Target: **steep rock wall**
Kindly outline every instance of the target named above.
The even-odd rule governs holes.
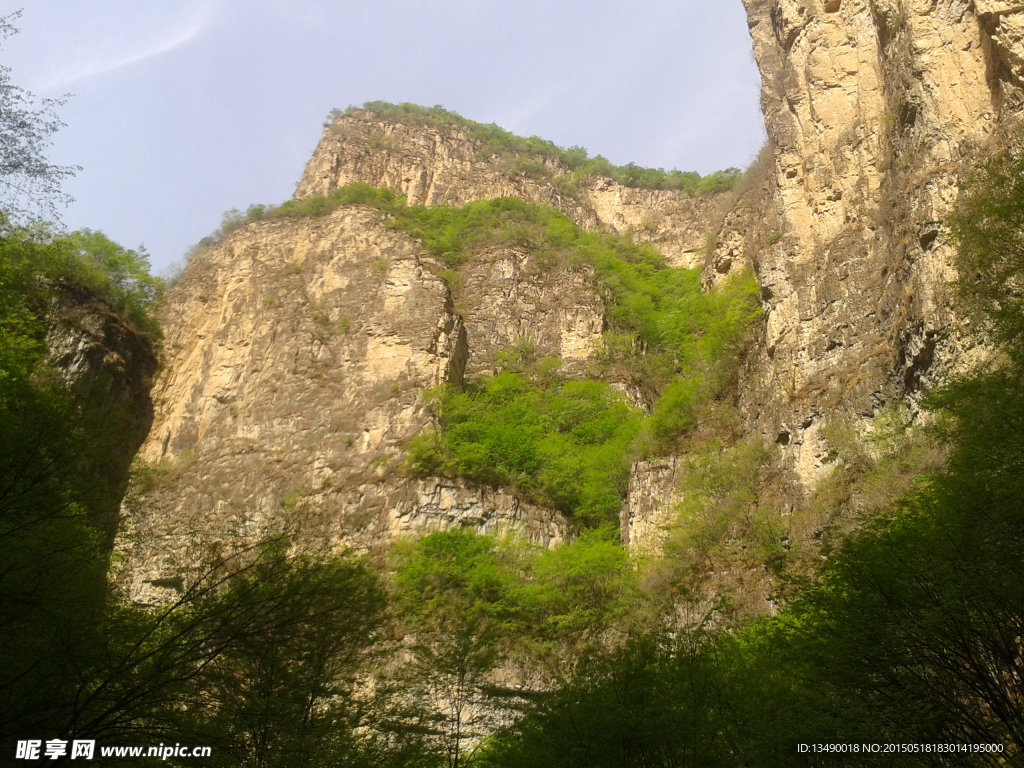
[[[746,195],[727,213],[703,276],[709,286],[740,264],[755,267],[764,313],[739,380],[740,407],[745,429],[774,444],[790,498],[810,490],[834,468],[835,453],[822,428],[838,420],[869,431],[873,417],[888,404],[901,403],[916,413],[921,392],[953,370],[971,367],[986,351],[970,347],[946,296],[954,255],[941,224],[955,203],[959,181],[980,147],[1021,110],[1024,5],[987,0],[744,0],[755,56],[762,75],[762,103],[771,151],[759,193]],[[623,511],[623,536],[639,549],[656,549],[671,518],[671,502],[677,483],[669,461],[634,466],[630,495]]]
[[[166,330],[166,365],[154,390],[157,416],[140,456],[149,464],[125,502],[119,547],[123,564],[117,577],[134,600],[159,600],[217,547],[235,552],[269,534],[288,530],[299,542],[376,551],[404,533],[470,525],[479,531],[517,530],[533,542],[547,546],[563,539],[564,521],[550,510],[536,508],[502,492],[488,492],[440,479],[412,479],[401,474],[404,444],[434,423],[422,392],[445,382],[461,382],[470,353],[467,325],[456,312],[448,284],[436,274],[441,271],[408,236],[386,228],[378,211],[350,206],[318,218],[256,222],[241,229],[194,260],[169,294],[161,317]],[[562,329],[560,314],[535,324],[542,334]]]
[[[88,466],[84,471],[87,477],[81,489],[83,502],[94,511],[96,524],[112,546],[117,529],[120,503],[128,483],[130,466],[152,423],[154,412],[149,390],[157,367],[157,359],[151,340],[135,331],[93,295],[68,285],[55,286],[55,297],[47,343],[51,359],[81,410],[91,445],[87,446]]]
[[[655,243],[672,263],[692,268],[704,264],[702,248],[710,229],[729,197],[691,198],[677,191],[630,188],[604,178],[580,180],[576,194],[555,180],[566,181],[573,175],[568,167],[550,159],[543,159],[543,171],[523,170],[515,163],[490,153],[484,142],[464,131],[412,124],[406,125],[382,118],[367,109],[354,114],[340,117],[325,127],[323,136],[301,179],[296,196],[325,195],[338,187],[357,182],[391,188],[405,195],[410,204],[460,206],[470,202],[509,196],[555,207],[584,229],[602,228],[619,233],[631,232],[638,240]]]
[[[473,340],[473,352],[466,369],[468,376],[494,369],[494,353],[518,343],[529,345],[537,357],[558,356],[563,360],[563,370],[570,375],[581,372],[599,344],[606,324],[604,305],[595,293],[587,269],[553,268],[525,249],[496,248],[482,254],[462,270],[462,284],[458,290],[457,308],[465,320],[468,337]]]
[[[964,349],[944,294],[953,254],[940,225],[954,203],[961,164],[1018,103],[1015,25],[1024,16],[1010,3],[927,0],[744,0],[763,85],[762,103],[775,161],[772,207],[781,224],[775,239],[753,256],[766,316],[755,354],[747,361],[741,406],[748,427],[778,445],[806,488],[829,469],[830,449],[820,432],[823,423],[836,417],[868,420],[887,404],[901,399],[912,404],[922,387],[935,380]]]

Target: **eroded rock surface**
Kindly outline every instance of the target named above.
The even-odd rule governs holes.
[[[433,423],[422,392],[444,382],[460,383],[469,354],[466,325],[454,309],[450,288],[411,238],[385,228],[377,212],[352,206],[315,219],[265,221],[249,225],[200,255],[170,292],[164,311],[166,366],[154,390],[157,416],[141,454],[150,469],[126,503],[120,543],[126,565],[119,577],[136,599],[158,599],[161,589],[209,555],[212,546],[235,552],[269,534],[283,531],[331,545],[374,551],[409,531],[468,526],[484,531],[515,530],[539,544],[549,545],[562,539],[564,524],[557,515],[501,493],[491,493],[442,480],[414,480],[401,475],[402,450],[409,440]]]
[[[917,393],[946,369],[961,345],[945,296],[953,254],[940,223],[954,204],[961,164],[1014,108],[1019,96],[1013,66],[1019,45],[1011,33],[1021,9],[1006,3],[953,0],[745,0],[754,48],[763,79],[762,102],[776,161],[772,206],[781,223],[777,236],[754,257],[766,316],[758,346],[745,371],[742,407],[747,427],[779,446],[807,488],[828,470],[828,446],[819,432],[823,421],[837,417],[869,419],[888,403],[904,400],[913,404]]]
[[[508,195],[553,206],[584,228],[623,233],[655,244],[677,265],[700,267],[707,288],[747,266],[754,267],[764,314],[740,376],[739,401],[744,429],[775,445],[776,457],[798,487],[809,491],[835,464],[824,426],[837,419],[866,427],[884,406],[897,401],[915,409],[920,393],[968,351],[945,295],[954,255],[941,223],[952,208],[965,163],[1021,104],[1021,63],[1024,58],[1024,6],[991,0],[744,0],[763,85],[762,100],[771,148],[739,190],[709,199],[691,199],[678,192],[627,188],[606,178],[574,179],[570,169],[551,159],[504,160],[470,132],[390,121],[364,109],[327,125],[296,196],[321,195],[353,181],[394,188],[415,205],[456,205]],[[554,544],[566,534],[559,517],[511,496],[434,478],[412,479],[397,471],[402,447],[432,421],[420,393],[431,387],[489,370],[498,351],[528,343],[538,356],[558,355],[569,373],[583,373],[605,324],[604,308],[585,270],[548,265],[526,249],[498,248],[475,256],[450,286],[412,240],[384,227],[374,211],[348,208],[318,219],[266,221],[246,226],[206,253],[172,292],[166,313],[168,363],[156,390],[157,418],[142,455],[165,474],[164,484],[145,492],[145,515],[129,504],[123,544],[133,565],[124,574],[137,594],[178,567],[174,557],[219,542],[231,547],[301,519],[308,532],[332,542],[371,550],[406,532],[467,525],[483,531],[515,528],[537,543]],[[678,461],[671,459],[635,466],[623,517],[623,536],[632,546],[655,549],[672,518]]]
[[[93,511],[95,523],[112,545],[117,530],[120,504],[129,480],[129,468],[152,423],[154,412],[149,390],[158,364],[152,340],[139,333],[110,311],[106,305],[87,292],[66,285],[55,289],[55,304],[47,340],[50,356],[64,382],[81,409],[92,443],[84,447],[87,460],[81,501]]]
[[[363,110],[337,119],[324,128],[324,134],[301,179],[296,196],[325,195],[343,185],[359,182],[393,189],[406,196],[409,204],[460,206],[470,202],[509,196],[555,207],[584,229],[604,229],[621,234],[630,233],[639,241],[654,243],[673,264],[690,268],[704,265],[703,247],[710,229],[729,202],[728,194],[696,199],[678,191],[631,188],[605,178],[592,178],[570,183],[571,169],[549,158],[537,158],[528,169],[492,154],[483,141],[467,132],[422,125],[406,125],[385,119],[368,110]]]

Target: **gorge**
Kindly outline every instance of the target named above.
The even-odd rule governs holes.
[[[105,657],[130,659],[85,691],[136,690],[136,676],[173,704],[111,705],[93,721],[117,735],[120,719],[148,734],[217,734],[227,764],[285,765],[302,753],[311,765],[820,765],[795,750],[813,741],[999,743],[956,762],[940,751],[834,763],[850,765],[1013,765],[1024,743],[1018,496],[1021,475],[1019,197],[1024,7],[996,0],[745,0],[769,142],[750,168],[705,176],[623,166],[468,120],[444,109],[373,102],[332,112],[291,201],[228,216],[159,299],[148,300],[163,337],[119,317],[101,291],[55,271],[39,283],[63,286],[46,317],[48,358],[80,411],[117,433],[99,465],[75,471],[100,477],[98,501],[84,501],[107,558],[112,638],[156,624]],[[307,698],[276,715],[272,703],[291,682]],[[281,725],[302,710],[301,738]]]

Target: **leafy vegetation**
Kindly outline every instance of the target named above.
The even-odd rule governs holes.
[[[565,150],[539,137],[520,137],[493,124],[482,124],[465,118],[440,106],[426,107],[408,103],[398,104],[375,101],[366,103],[361,107],[350,107],[346,110],[331,110],[326,125],[331,126],[337,118],[367,110],[381,117],[408,124],[422,125],[445,130],[456,129],[465,133],[481,144],[480,153],[485,156],[505,157],[520,165],[512,169],[532,175],[544,174],[546,169],[533,158],[556,161],[569,169],[576,181],[591,175],[603,176],[629,187],[679,190],[693,196],[716,194],[732,189],[743,175],[739,169],[732,168],[701,177],[698,173],[640,167],[633,163],[618,167],[600,155],[590,158],[586,149],[576,146]],[[534,163],[532,167],[524,167],[521,163]]]
[[[481,482],[513,487],[542,496],[563,512],[592,525],[617,519],[622,493],[628,481],[628,456],[641,425],[640,413],[605,383],[582,381],[538,385],[517,374],[505,371],[470,385],[464,392],[443,392],[437,397],[442,434],[429,432],[415,439],[409,446],[409,463],[413,470],[425,474],[471,477]]]
[[[927,395],[927,404],[940,417],[926,433],[932,444],[947,447],[941,469],[907,484],[907,454],[925,450],[918,442],[879,436],[893,454],[859,471],[863,488],[876,498],[885,478],[896,478],[898,491],[843,542],[836,542],[818,575],[774,617],[760,619],[730,633],[637,636],[617,651],[599,653],[560,690],[532,706],[525,718],[490,741],[481,756],[481,765],[653,766],[704,765],[1015,765],[1024,753],[1024,674],[1019,641],[1024,620],[1024,546],[1020,499],[1024,492],[1024,326],[1015,294],[1023,276],[1017,245],[1024,190],[1011,176],[1024,166],[1021,152],[989,159],[971,179],[952,230],[961,248],[961,297],[1000,347],[992,365],[961,376]],[[798,744],[833,743],[860,746],[856,754],[828,755],[827,760],[796,751]],[[952,744],[955,747],[892,753],[865,751],[863,744]],[[963,751],[970,744],[986,744],[991,751]],[[701,482],[719,486],[714,473]]]
[[[55,109],[64,104],[67,98],[41,99],[37,105],[34,95],[11,82],[9,67],[0,66],[0,206],[7,220],[21,223],[59,220],[57,205],[68,205],[73,199],[61,190],[62,181],[82,169],[77,166],[60,166],[50,163],[43,152],[51,143],[51,136],[64,126]],[[0,40],[18,32],[13,23],[22,15],[20,10],[0,18]]]
[[[534,547],[509,539],[500,540],[466,530],[433,533],[417,541],[402,542],[393,549],[392,564],[395,569],[395,601],[399,617],[411,629],[429,636],[450,632],[453,627],[468,621],[478,632],[485,631],[502,654],[543,660],[559,649],[581,648],[589,642],[599,642],[602,631],[626,621],[625,617],[636,608],[637,575],[612,526],[586,532],[574,540],[551,550]]]
[[[49,309],[52,286],[61,286],[85,292],[99,300],[138,330],[155,340],[160,338],[160,328],[150,313],[165,288],[163,281],[149,273],[149,257],[144,250],[129,250],[115,243],[100,232],[87,229],[61,235],[55,234],[45,227],[19,228],[0,220],[0,246],[3,262],[3,279],[12,281],[8,290],[17,297],[15,304],[29,309],[42,318]]]

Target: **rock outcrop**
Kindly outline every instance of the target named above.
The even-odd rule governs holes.
[[[152,341],[132,328],[110,310],[108,306],[87,291],[67,285],[56,285],[54,291],[54,304],[47,341],[50,357],[79,407],[92,442],[86,453],[88,465],[82,469],[87,480],[81,489],[81,500],[93,512],[94,522],[106,538],[108,546],[112,545],[118,527],[120,503],[128,484],[130,467],[151,426],[154,413],[149,391],[158,365]]]
[[[673,264],[690,268],[704,264],[703,249],[709,230],[728,204],[728,196],[693,198],[676,191],[632,188],[603,177],[575,180],[570,168],[550,158],[537,157],[524,164],[492,154],[485,141],[468,132],[416,124],[404,124],[380,117],[370,110],[361,110],[338,118],[325,127],[323,136],[300,181],[296,196],[324,195],[341,186],[357,182],[393,189],[405,195],[410,205],[460,205],[479,200],[512,197],[557,208],[584,229],[606,229],[622,234],[629,232],[640,241],[654,243]]]
[[[740,201],[726,216],[703,276],[708,286],[739,264],[755,267],[764,315],[740,378],[740,407],[745,430],[778,447],[778,462],[793,481],[786,492],[797,495],[811,491],[834,467],[835,452],[822,430],[830,422],[845,422],[869,431],[872,419],[889,404],[905,405],[916,415],[921,392],[986,353],[970,347],[946,294],[955,255],[941,224],[954,205],[964,169],[1001,126],[1020,115],[1024,5],[989,0],[744,0],[763,85],[762,101],[771,152],[761,194]],[[655,466],[635,466],[622,531],[636,547],[656,548],[666,521],[665,501],[677,484]]]
[[[766,315],[761,337],[744,375],[742,409],[747,427],[779,446],[806,489],[828,470],[829,448],[820,431],[823,422],[838,417],[868,420],[889,402],[905,401],[913,405],[918,392],[942,373],[962,347],[944,292],[952,276],[952,251],[940,225],[954,203],[961,165],[1019,103],[1016,24],[1024,18],[1015,4],[952,0],[745,0],[755,53],[763,78],[762,102],[775,161],[771,211],[781,223],[778,233],[753,257]]]
[[[954,257],[941,223],[952,207],[964,165],[1021,103],[1024,6],[987,0],[744,0],[761,77],[769,147],[738,189],[725,195],[694,199],[673,191],[634,189],[603,178],[581,178],[552,157],[497,153],[473,131],[410,120],[407,125],[363,109],[331,121],[304,173],[296,196],[323,195],[352,182],[391,187],[418,205],[458,205],[507,195],[553,206],[584,228],[622,233],[655,244],[676,265],[700,268],[707,288],[743,267],[754,267],[764,313],[738,384],[743,429],[776,446],[777,462],[795,494],[812,490],[836,459],[822,428],[837,420],[865,427],[890,402],[917,408],[919,395],[967,351],[945,295]],[[268,220],[247,225],[205,252],[171,291],[165,312],[167,364],[156,389],[157,419],[142,452],[153,477],[125,506],[123,582],[146,600],[211,545],[238,546],[270,531],[301,527],[304,536],[370,551],[408,532],[467,525],[482,531],[517,530],[539,544],[555,544],[567,534],[561,518],[514,496],[437,478],[410,478],[400,471],[402,448],[433,421],[421,395],[432,387],[491,370],[499,352],[517,344],[562,359],[567,374],[584,374],[606,323],[605,309],[585,269],[550,265],[526,248],[500,247],[476,255],[452,277],[409,237],[387,228],[375,210],[348,207],[317,219]],[[669,459],[635,466],[623,515],[623,538],[638,549],[654,551],[672,517],[679,462]]]
[[[163,312],[167,364],[153,392],[158,415],[140,455],[149,467],[126,502],[119,545],[125,565],[119,577],[135,600],[157,599],[217,547],[235,552],[267,535],[287,530],[299,539],[373,552],[408,532],[465,526],[488,532],[515,530],[537,544],[550,545],[564,538],[564,523],[557,514],[525,503],[507,493],[486,491],[447,481],[414,479],[401,473],[404,445],[434,422],[422,393],[443,383],[461,383],[470,355],[470,339],[479,332],[484,350],[497,345],[512,315],[495,304],[519,291],[536,298],[537,317],[526,317],[537,335],[569,353],[602,322],[600,303],[593,295],[583,303],[593,314],[567,308],[551,292],[582,283],[570,273],[529,283],[518,273],[523,256],[504,252],[478,265],[498,295],[477,291],[466,321],[456,312],[449,286],[438,274],[441,270],[409,236],[387,229],[377,211],[350,206],[320,218],[256,222],[241,229],[197,258],[169,293]],[[508,274],[491,275],[510,263]]]

